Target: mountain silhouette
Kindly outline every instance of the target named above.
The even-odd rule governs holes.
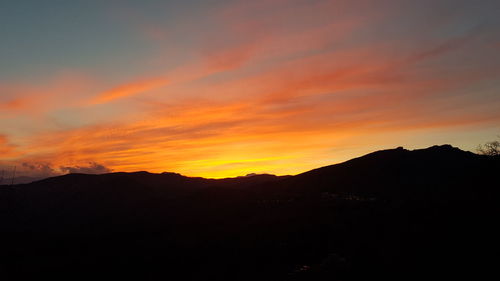
[[[410,151],[402,148],[379,151],[338,164],[316,169],[294,176],[252,175],[237,178],[219,179],[192,178],[173,173],[153,174],[144,172],[95,175],[71,174],[13,186],[0,186],[0,276],[5,276],[4,280],[23,280],[37,278],[84,280],[91,278],[103,279],[180,280],[363,280],[378,278],[397,280],[446,279],[464,277],[478,279],[495,270],[495,261],[488,257],[498,238],[496,228],[498,208],[500,158],[466,152],[448,145]]]

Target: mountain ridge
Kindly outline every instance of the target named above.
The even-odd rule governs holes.
[[[323,167],[293,176],[281,177],[266,175],[224,179],[192,178],[173,173],[155,174],[144,172],[95,175],[70,174],[33,183],[0,187],[0,272],[15,281],[44,277],[66,281],[69,274],[77,280],[87,280],[97,275],[107,279],[128,278],[155,280],[162,277],[178,280],[200,280],[209,277],[218,280],[364,280],[372,278],[419,280],[423,278],[442,279],[467,276],[477,278],[496,268],[486,254],[498,238],[493,222],[497,220],[500,194],[496,174],[500,168],[500,157],[482,156],[446,145],[417,150],[398,148],[375,152],[341,163]]]
[[[304,174],[306,174],[318,170],[354,161],[356,161],[386,153],[396,153],[419,152],[427,152],[436,151],[450,153],[459,153],[484,157],[484,156],[472,153],[473,152],[462,150],[449,144],[444,144],[442,145],[436,145],[426,148],[409,150],[402,147],[380,150],[376,151],[342,162],[320,167],[294,175],[282,175],[278,176],[273,174],[248,174],[244,176],[240,176],[221,178],[216,178],[193,176],[186,176],[176,172],[166,172],[156,173],[145,171],[123,172],[115,172],[99,174],[72,173],[34,180],[33,182],[20,183],[15,185],[29,184],[50,179],[59,178],[69,176],[79,176],[88,175],[92,176],[113,175],[162,175],[179,176],[192,179],[217,180],[225,181],[226,180],[239,179],[253,177],[275,177],[282,178],[298,176]],[[1,186],[6,186],[8,185],[0,185]]]

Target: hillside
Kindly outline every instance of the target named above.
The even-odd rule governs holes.
[[[493,223],[497,220],[500,158],[481,156],[445,145],[410,151],[402,148],[379,151],[342,163],[320,168],[295,176],[281,177],[262,175],[219,180],[185,177],[175,173],[153,174],[144,172],[95,175],[73,174],[47,179],[29,184],[0,187],[0,247],[0,274],[11,280],[39,278],[86,280],[99,274],[99,279],[133,278],[143,280],[361,280],[378,277],[393,280],[442,279],[460,276],[478,277],[493,269],[493,260],[488,259],[486,254],[497,238]]]

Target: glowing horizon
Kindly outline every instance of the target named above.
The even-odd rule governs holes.
[[[399,147],[422,148],[438,144],[450,144],[468,151],[500,134],[500,22],[498,1],[453,1],[339,0],[185,1],[119,1],[73,1],[69,3],[50,1],[7,1],[0,5],[0,33],[3,43],[0,47],[0,134],[0,167],[18,166],[20,175],[42,176],[68,172],[79,168],[97,172],[110,171],[176,172],[184,175],[217,178],[240,176],[252,173],[293,174],[344,161],[376,150]]]

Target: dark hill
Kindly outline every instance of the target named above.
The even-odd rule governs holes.
[[[478,279],[495,268],[496,261],[487,256],[497,242],[498,184],[499,158],[478,155],[445,145],[410,151],[400,148],[376,152],[342,163],[287,177],[260,175],[219,180],[185,177],[175,173],[152,174],[144,172],[97,175],[72,174],[23,185],[0,186],[0,274],[4,280],[22,280],[40,278],[83,280],[89,279],[198,280],[363,280],[375,278],[394,280],[437,280],[464,277]]]
[[[455,148],[449,145],[435,146],[425,149],[409,151],[402,148],[379,151],[339,164],[324,167],[307,172],[288,179],[286,186],[291,190],[306,190],[359,193],[367,195],[398,196],[404,194],[417,196],[427,191],[428,187],[437,185],[433,191],[439,192],[443,191],[443,185],[449,187],[456,184],[456,188],[465,187],[462,183],[466,180],[472,183],[488,179],[485,173],[496,165],[499,159],[493,159],[486,156],[478,155]],[[471,185],[467,189],[472,190]]]

